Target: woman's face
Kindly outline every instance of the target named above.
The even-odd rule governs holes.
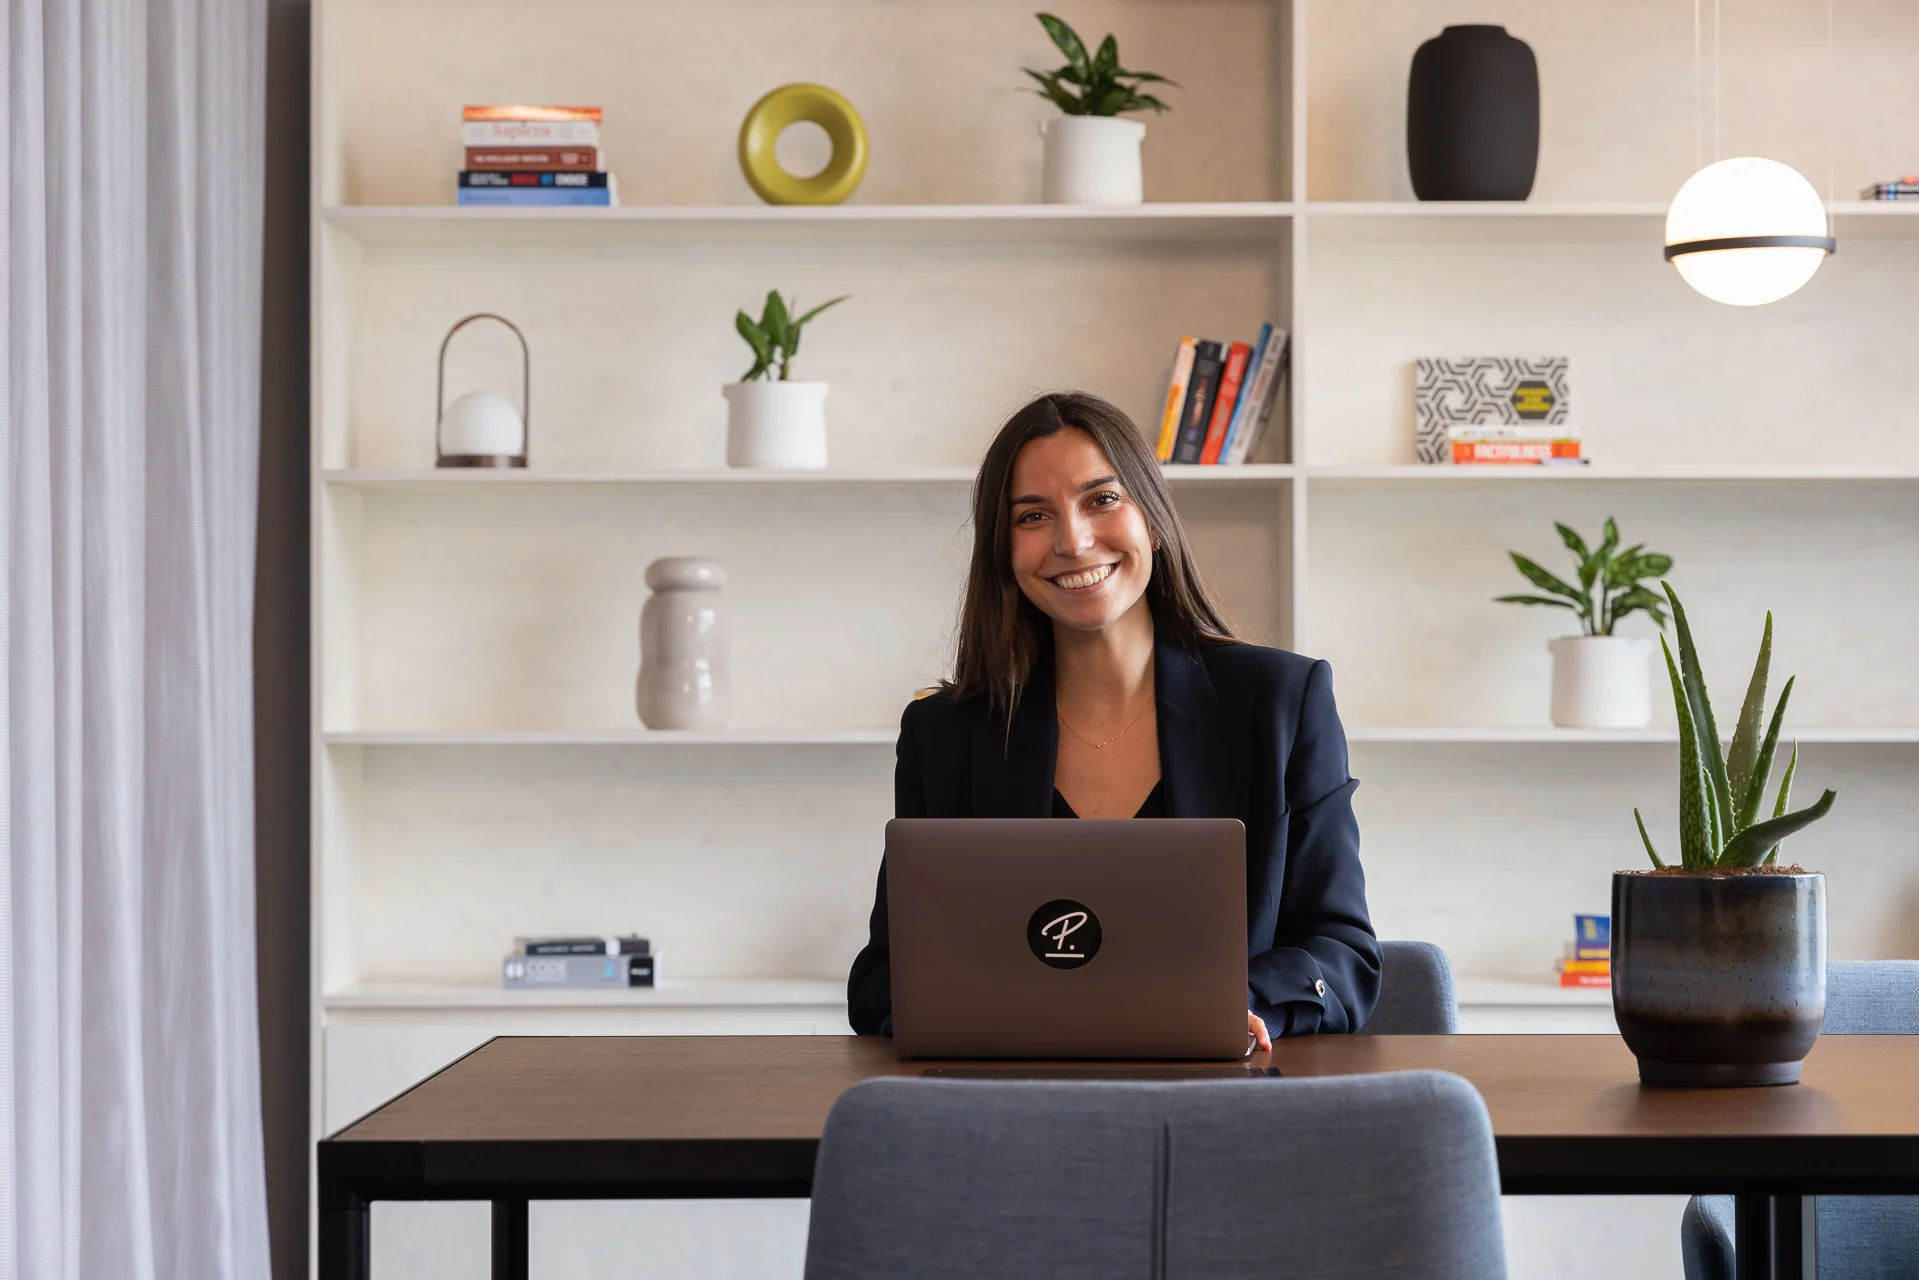
[[[1016,455],[1011,478],[1011,568],[1020,589],[1035,606],[1061,626],[1090,631],[1106,627],[1140,603],[1150,579],[1153,558],[1152,537],[1142,513],[1119,480],[1114,466],[1088,433],[1070,427],[1051,436],[1030,440]]]

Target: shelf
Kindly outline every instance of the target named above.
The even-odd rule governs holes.
[[[894,746],[897,739],[897,729],[731,729],[714,731],[632,729],[441,731],[370,730],[329,732],[323,735],[328,747],[443,747],[466,748],[523,747],[652,747],[721,746],[774,747]]]
[[[455,490],[512,490],[586,487],[619,488],[719,487],[752,489],[893,488],[929,487],[966,488],[972,484],[977,472],[971,467],[926,467],[922,468],[795,470],[735,469],[689,469],[632,471],[506,470],[483,469],[329,470],[323,473],[324,483],[335,488],[391,492],[443,492]],[[1251,464],[1239,466],[1167,466],[1163,474],[1176,487],[1252,487],[1272,485],[1290,479],[1297,469],[1287,464]]]
[[[1404,484],[1559,484],[1563,483],[1815,485],[1919,484],[1919,469],[1833,465],[1724,466],[1712,465],[1680,465],[1641,467],[1500,465],[1443,465],[1401,464],[1370,466],[1317,465],[1300,468],[1313,485],[1353,487]]]
[[[819,1006],[844,1011],[847,991],[843,979],[750,978],[664,980],[654,988],[508,990],[497,985],[364,982],[322,996],[323,1005],[330,1010],[420,1010],[597,1007],[636,1008],[729,1008],[767,1006]]]
[[[1533,745],[1628,744],[1675,745],[1678,741],[1676,728],[1619,729],[1579,729],[1538,726],[1348,726],[1348,742],[1371,744],[1491,745]],[[1814,727],[1781,734],[1783,740],[1809,744],[1859,746],[1919,744],[1919,727]]]
[[[1020,204],[1002,205],[634,206],[605,209],[510,209],[445,206],[329,206],[322,211],[325,224],[363,244],[383,246],[584,246],[638,244],[766,244],[811,243],[862,245],[890,243],[1047,241],[1281,242],[1294,207],[1288,202],[1230,202],[1222,203],[1150,203],[1132,206]]]
[[[1662,202],[1383,202],[1311,202],[1305,208],[1309,237],[1325,240],[1490,241],[1535,240],[1644,240],[1656,248],[1662,241],[1667,205]],[[1845,240],[1919,237],[1919,201],[1836,201],[1829,206],[1842,253]]]

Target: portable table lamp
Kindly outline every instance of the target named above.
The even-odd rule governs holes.
[[[436,389],[436,468],[525,468],[528,463],[528,423],[530,419],[530,354],[523,333],[510,321],[494,313],[473,313],[455,323],[444,338],[439,353]],[[459,330],[478,320],[494,320],[511,330],[522,348],[522,400],[519,408],[498,392],[479,390],[464,394],[449,407],[444,402],[445,360],[448,346]]]

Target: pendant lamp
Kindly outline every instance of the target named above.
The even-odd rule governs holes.
[[[1691,287],[1714,301],[1737,306],[1757,306],[1783,299],[1802,287],[1835,248],[1822,199],[1809,181],[1784,163],[1757,157],[1740,157],[1719,161],[1696,172],[1675,195],[1667,214],[1664,254]]]

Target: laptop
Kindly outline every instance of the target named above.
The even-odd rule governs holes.
[[[894,1039],[902,1058],[1241,1059],[1247,1050],[1247,936],[1244,826],[1234,819],[1077,820],[1037,819],[895,819],[885,829]]]

